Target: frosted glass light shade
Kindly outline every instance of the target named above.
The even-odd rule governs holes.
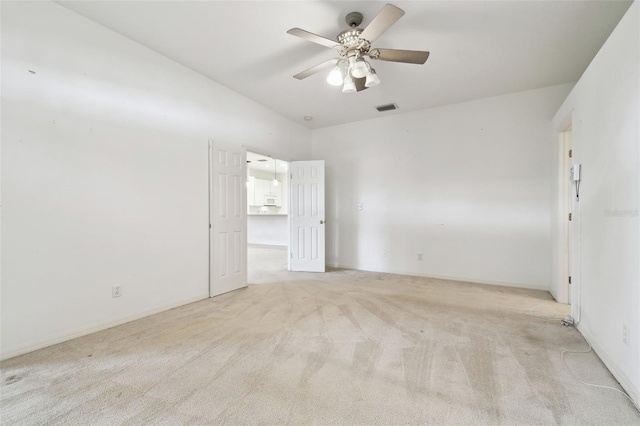
[[[368,71],[368,69],[367,65],[365,61],[361,59],[362,60],[355,61],[355,63],[353,63],[351,73],[354,78],[362,78],[366,76]]]
[[[327,82],[332,85],[334,86],[338,86],[342,85],[344,81],[343,80],[342,72],[336,67],[337,68],[332,69],[329,74],[327,78]]]
[[[367,75],[366,76],[365,87],[372,87],[376,86],[380,84],[380,80],[377,75],[374,69],[371,69]]]
[[[344,81],[344,85],[342,91],[344,93],[352,93],[356,92],[356,89],[355,84],[352,77],[351,76],[347,76]]]

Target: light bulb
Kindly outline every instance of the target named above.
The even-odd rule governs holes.
[[[274,186],[278,186],[279,182],[278,180],[274,178],[273,183]]]
[[[331,70],[327,78],[327,82],[332,85],[335,86],[339,86],[343,84],[343,78],[342,73],[338,67],[336,66],[335,68]]]
[[[368,71],[368,68],[366,62],[362,59],[357,61],[352,65],[352,69],[351,73],[354,78],[362,78],[366,76]]]
[[[372,68],[371,68],[366,76],[365,87],[372,87],[376,86],[380,84],[380,80],[377,75],[374,69]]]
[[[344,81],[344,85],[342,91],[344,93],[352,93],[356,92],[356,89],[355,84],[352,77],[348,75],[345,79]]]

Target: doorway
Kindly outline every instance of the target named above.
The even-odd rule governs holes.
[[[289,210],[289,162],[268,155],[247,151],[247,174],[246,178],[247,194],[247,253],[248,283],[255,284],[270,282],[270,277],[287,270],[287,257],[289,242],[289,228],[288,224]]]

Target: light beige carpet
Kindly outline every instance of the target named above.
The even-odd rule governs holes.
[[[640,415],[626,398],[616,392],[584,386],[576,382],[562,364],[560,354],[563,349],[583,349],[587,347],[577,330],[523,314],[523,310],[534,307],[563,318],[568,307],[555,304],[548,293],[543,292],[376,273],[339,270],[321,274],[273,272],[274,281],[209,299],[2,362],[1,405],[2,425],[61,424],[81,425],[196,424],[579,424],[605,425],[640,424]],[[619,387],[594,353],[566,356],[567,364],[579,377],[590,382]]]

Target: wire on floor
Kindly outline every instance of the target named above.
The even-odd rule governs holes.
[[[568,367],[565,361],[564,357],[566,353],[583,354],[588,353],[592,351],[592,346],[585,340],[588,345],[589,349],[585,351],[578,351],[564,350],[561,354],[561,359],[564,366],[569,372],[572,377],[577,381],[582,384],[588,386],[612,390],[622,394],[631,402],[636,409],[640,412],[640,409],[633,399],[623,390],[608,386],[589,383],[582,380],[577,377]]]

